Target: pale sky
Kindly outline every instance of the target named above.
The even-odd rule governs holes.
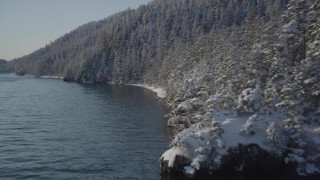
[[[48,44],[61,36],[82,25],[89,22],[103,19],[115,13],[131,8],[136,8],[143,4],[146,4],[152,0],[0,0],[0,58],[8,60],[28,54]]]

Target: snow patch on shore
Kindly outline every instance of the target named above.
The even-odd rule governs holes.
[[[38,78],[49,79],[59,79],[63,80],[63,77],[57,76],[42,76],[28,75],[24,75],[24,77]]]
[[[185,154],[181,149],[177,147],[174,147],[170,149],[165,152],[161,157],[161,159],[162,157],[164,161],[168,161],[168,167],[172,167],[174,166],[175,158],[178,155],[185,155]]]
[[[127,85],[142,87],[150,90],[156,93],[159,98],[165,98],[167,95],[165,90],[163,89],[165,88],[153,86],[145,84],[129,84]]]
[[[61,79],[62,81],[63,77],[57,76],[39,76],[39,78],[50,79]]]

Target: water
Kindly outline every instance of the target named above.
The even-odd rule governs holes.
[[[11,74],[0,74],[0,179],[160,179],[159,157],[168,147],[169,140],[167,134],[166,121],[163,117],[165,113],[165,109],[153,92],[139,87],[103,85],[82,85],[74,83],[67,83],[60,80],[23,77],[17,77]]]

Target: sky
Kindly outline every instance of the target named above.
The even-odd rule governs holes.
[[[127,9],[130,7],[131,9],[136,8],[143,4],[146,4],[152,0],[0,0],[0,59],[11,60],[28,54],[48,44],[65,34],[86,23],[103,19],[113,14]]]

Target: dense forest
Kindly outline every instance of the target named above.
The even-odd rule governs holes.
[[[223,123],[213,119],[221,112],[225,114],[236,114],[248,119],[238,127],[240,136],[249,137],[253,136],[263,129],[264,133],[264,141],[271,149],[261,147],[288,164],[293,164],[300,175],[320,173],[319,141],[311,138],[320,136],[320,106],[320,0],[242,0],[236,1],[206,0],[155,0],[148,4],[141,6],[137,9],[129,9],[102,20],[85,24],[44,47],[28,55],[8,62],[0,61],[0,72],[14,72],[19,75],[50,76],[61,76],[67,81],[76,81],[82,83],[111,83],[118,84],[143,83],[163,87],[167,92],[167,103],[172,110],[168,117],[168,125],[174,129],[176,134],[171,146],[171,154],[184,156],[187,160],[183,162],[182,168],[168,156],[162,157],[162,166],[168,173],[174,169],[191,174],[190,168],[196,170],[206,168],[211,170],[220,167],[229,151],[217,151],[227,147],[212,143],[199,143],[194,148],[189,141],[197,131],[200,137],[208,136],[208,142],[215,142],[223,138]],[[198,151],[199,147],[205,150]],[[216,157],[221,157],[218,162]]]
[[[3,73],[8,73],[14,71],[8,67],[8,61],[4,60],[5,59],[0,59],[0,72]]]
[[[246,23],[251,23],[252,28],[257,31],[255,22],[262,24],[259,28],[263,30],[262,23],[269,21],[271,17],[278,18],[276,13],[280,13],[285,7],[286,1],[275,2],[268,7],[267,1],[232,1],[228,2],[212,1],[191,1],[180,0],[176,1],[154,1],[147,5],[142,6],[135,10],[127,9],[129,10],[117,14],[104,20],[86,24],[56,40],[56,41],[26,56],[17,59],[12,62],[14,69],[18,74],[41,75],[49,75],[62,76],[71,81],[87,82],[106,81],[116,83],[126,83],[130,82],[141,81],[153,74],[160,74],[154,70],[159,71],[161,66],[165,66],[164,60],[170,52],[181,52],[176,48],[193,48],[200,39],[208,35],[212,39],[218,31],[239,31]],[[164,80],[159,77],[153,77],[149,79],[160,80]],[[240,29],[229,29],[233,26]],[[255,36],[252,33],[251,42]],[[248,39],[245,37],[238,37],[241,39]],[[240,36],[242,32],[238,32]]]

